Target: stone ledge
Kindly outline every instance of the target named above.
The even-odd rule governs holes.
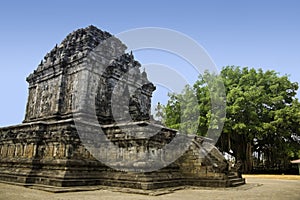
[[[106,190],[114,192],[119,192],[135,194],[140,194],[144,195],[157,196],[171,193],[175,191],[188,188],[184,186],[167,188],[160,189],[146,190],[138,189],[126,188],[107,186],[85,186],[65,187],[60,187],[45,185],[33,184],[29,184],[14,182],[9,182],[1,180],[0,179],[0,183],[12,185],[20,186],[36,190],[39,190],[54,193],[59,193],[78,192],[89,191],[102,190]]]
[[[29,188],[35,190],[39,190],[52,193],[59,193],[78,192],[104,190],[115,192],[119,192],[133,194],[137,194],[153,196],[158,196],[172,193],[179,190],[184,190],[188,189],[193,190],[240,190],[238,191],[248,190],[253,188],[262,186],[264,184],[249,183],[236,187],[229,187],[223,188],[217,187],[219,188],[212,187],[190,186],[183,186],[164,188],[160,189],[146,190],[127,188],[116,187],[106,186],[87,186],[67,187],[63,187],[49,186],[34,184],[25,184],[13,182],[8,182],[0,180],[0,183],[19,186]]]

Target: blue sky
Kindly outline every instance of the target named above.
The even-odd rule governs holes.
[[[197,0],[193,1],[163,1],[159,0],[145,1],[78,1],[74,0],[66,1],[51,0],[46,2],[38,1],[16,1],[12,0],[0,2],[0,25],[1,29],[0,46],[0,89],[1,93],[0,104],[0,126],[18,124],[23,120],[27,98],[27,84],[25,79],[37,66],[46,53],[63,40],[66,35],[72,31],[92,24],[113,34],[135,28],[146,27],[162,27],[176,30],[189,36],[203,46],[219,68],[228,65],[234,65],[276,70],[282,75],[289,74],[292,81],[300,82],[300,1],[293,1],[289,0],[283,1],[216,1],[212,0],[208,1]],[[176,58],[171,58],[166,55],[157,53],[141,54],[136,53],[137,59],[142,63],[152,62],[173,65],[185,65]]]

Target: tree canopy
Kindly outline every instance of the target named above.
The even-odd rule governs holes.
[[[163,106],[163,114],[161,114],[164,124],[168,127],[185,130],[186,133],[219,138],[217,144],[220,150],[226,152],[231,152],[237,159],[242,161],[244,172],[248,172],[252,170],[254,162],[256,166],[263,165],[267,167],[286,166],[289,164],[289,159],[295,159],[300,157],[300,105],[296,95],[298,88],[298,83],[290,81],[287,75],[281,76],[276,72],[271,70],[265,71],[261,69],[250,69],[246,67],[227,66],[223,68],[220,74],[218,75],[207,72],[200,76],[192,87],[186,86],[181,94],[169,94],[170,98],[167,105]],[[218,131],[222,133],[218,135],[210,134]],[[197,97],[196,104],[194,100],[191,100],[193,96]],[[225,88],[225,94],[219,91]],[[194,118],[189,120],[188,116],[193,116]],[[226,104],[226,108],[222,107]],[[226,109],[226,117],[224,112]]]

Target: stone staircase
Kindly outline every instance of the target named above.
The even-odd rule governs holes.
[[[238,175],[236,173],[232,172],[231,171],[228,175],[228,179],[229,185],[227,186],[231,187],[235,187],[245,184],[245,179],[243,178],[238,177]]]
[[[213,168],[216,173],[223,173],[228,175],[225,175],[223,180],[225,181],[224,184],[225,187],[236,187],[242,185],[246,183],[244,178],[243,178],[239,175],[237,167],[239,165],[236,165],[236,168],[230,168],[232,169],[228,172],[227,164],[224,157],[220,151],[213,145],[208,142],[200,142],[195,140],[193,141],[196,147],[198,147],[199,151],[199,157],[204,156],[214,168]]]

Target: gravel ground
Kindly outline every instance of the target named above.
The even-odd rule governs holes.
[[[80,192],[58,193],[51,193],[43,191],[26,188],[24,187],[0,183],[0,200],[78,200],[76,199],[85,200],[161,200],[181,200],[186,199],[190,200],[223,199],[256,199],[265,200],[263,199],[272,200],[300,200],[300,180],[292,180],[272,179],[247,177],[247,184],[236,188],[221,188],[217,189],[209,188],[203,188],[179,190],[172,193],[159,196],[149,196],[143,195],[122,193],[103,190]]]

